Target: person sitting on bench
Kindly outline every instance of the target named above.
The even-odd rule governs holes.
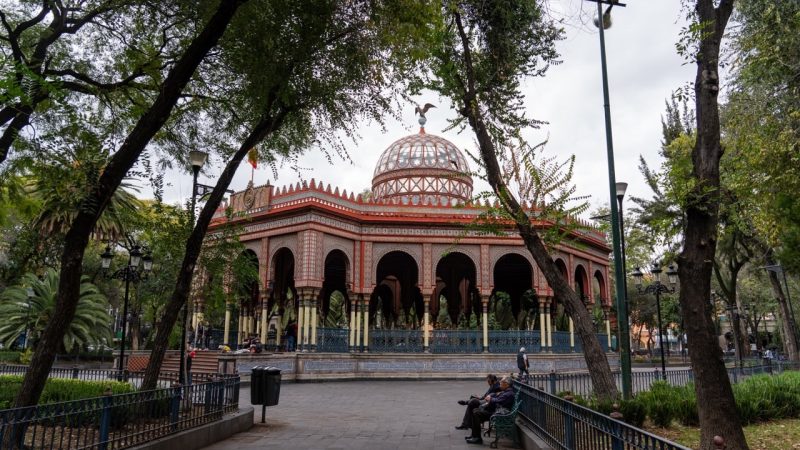
[[[456,429],[465,430],[470,428],[472,414],[474,409],[480,406],[482,400],[491,394],[498,392],[500,388],[498,380],[496,376],[492,374],[487,374],[486,381],[489,386],[488,390],[481,396],[470,396],[470,400],[459,400],[458,404],[467,406],[461,425],[455,427]]]
[[[471,421],[471,435],[465,438],[468,444],[482,444],[481,431],[481,424],[489,419],[500,406],[509,409],[513,408],[515,394],[511,386],[511,381],[509,377],[505,377],[500,380],[500,391],[486,397],[481,406],[473,410]]]

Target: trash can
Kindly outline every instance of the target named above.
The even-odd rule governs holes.
[[[266,387],[264,395],[264,406],[273,406],[278,405],[279,401],[281,381],[281,370],[274,367],[268,367],[264,369],[266,382],[265,385]]]
[[[250,391],[251,397],[250,402],[254,405],[262,405],[265,403],[266,383],[266,367],[256,366],[252,369],[251,376],[251,387]]]

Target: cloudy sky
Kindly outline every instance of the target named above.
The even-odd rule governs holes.
[[[660,164],[658,153],[661,137],[661,118],[665,102],[672,92],[693,80],[695,67],[687,63],[676,53],[675,45],[684,22],[679,2],[674,0],[629,0],[626,7],[615,7],[612,12],[613,26],[605,32],[615,159],[616,180],[629,182],[628,195],[649,197],[650,193],[638,169],[639,155],[643,155],[653,168]],[[567,38],[557,44],[563,64],[551,67],[544,78],[529,80],[524,87],[528,115],[550,123],[528,138],[532,141],[549,140],[545,155],[576,155],[574,182],[580,195],[591,195],[590,202],[594,208],[609,201],[598,31],[591,23],[597,4],[578,0],[553,1],[553,14],[562,19]],[[309,169],[303,175],[356,193],[370,187],[374,167],[381,153],[394,141],[418,129],[412,104],[404,111],[402,123],[389,123],[387,133],[380,132],[374,125],[365,124],[360,131],[363,140],[348,146],[353,163],[337,160],[331,164],[318,152],[308,152],[298,164]],[[443,133],[447,118],[454,115],[448,102],[435,96],[418,98],[419,103],[431,102],[439,107],[428,113],[427,132],[445,137],[461,148],[475,149],[474,138],[469,130],[459,135],[452,131]],[[254,183],[281,186],[298,182],[298,173],[288,168],[281,168],[276,179],[268,168],[260,167],[254,173]],[[191,177],[186,173],[168,177],[171,185],[165,194],[168,202],[184,201],[191,193]],[[250,178],[250,166],[243,162],[231,186],[236,191],[243,190]],[[211,184],[224,165],[215,159],[200,177],[200,183]],[[476,182],[475,191],[489,189],[486,185]]]

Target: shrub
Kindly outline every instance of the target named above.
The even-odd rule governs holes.
[[[734,386],[733,389],[739,414],[743,424],[776,419],[796,417],[800,414],[800,373],[794,372],[785,372],[777,376],[763,375],[753,376]]]
[[[656,426],[665,428],[670,426],[675,417],[674,402],[679,399],[678,394],[674,388],[664,381],[656,381],[651,386],[651,390],[640,394],[640,397],[647,407],[647,414]]]
[[[40,404],[55,403],[103,396],[106,390],[110,389],[115,394],[127,393],[135,391],[129,383],[113,381],[86,381],[82,380],[50,378],[48,379],[39,401]],[[0,409],[5,409],[10,407],[22,383],[22,376],[10,375],[2,375],[0,379]]]
[[[11,363],[20,363],[20,352],[14,351],[0,351],[0,362]]]
[[[638,397],[635,397],[630,400],[624,400],[620,401],[620,412],[623,416],[623,420],[634,427],[641,428],[647,416],[647,406],[643,400]]]

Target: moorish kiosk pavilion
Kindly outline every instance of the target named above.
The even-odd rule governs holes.
[[[531,355],[531,369],[554,370],[585,367],[572,326],[512,224],[504,235],[488,234],[472,227],[487,206],[471,203],[473,183],[464,154],[447,139],[425,132],[423,116],[419,132],[396,140],[382,153],[375,166],[371,195],[355,195],[313,179],[278,189],[268,184],[248,187],[230,197],[231,219],[220,210],[211,225],[211,234],[233,221],[248,258],[258,266],[259,283],[244,290],[231,289],[224,334],[231,347],[255,335],[275,354],[244,355],[253,361],[239,361],[240,372],[273,358],[268,364],[300,376],[314,372],[429,372],[461,370],[468,365],[478,372],[514,370],[515,362],[509,354],[524,346]],[[557,264],[597,317],[601,344],[610,348],[609,250],[603,233],[594,230],[576,232],[575,243],[559,245],[552,254]],[[195,294],[194,327],[202,320],[202,297]],[[500,329],[500,314],[514,319],[511,329]],[[616,356],[609,353],[609,359],[616,364]]]

